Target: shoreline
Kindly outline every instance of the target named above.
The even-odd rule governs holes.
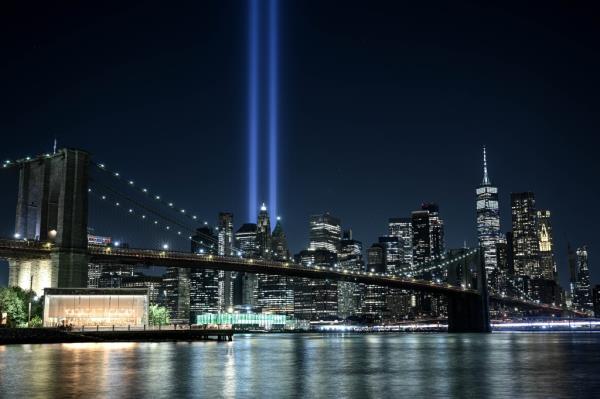
[[[188,341],[205,341],[224,342],[233,340],[234,330],[218,330],[214,329],[208,330],[199,329],[183,330],[151,330],[113,331],[62,331],[57,329],[41,328],[18,328],[16,329],[0,329],[0,345],[29,344],[71,343],[92,342],[165,342]]]

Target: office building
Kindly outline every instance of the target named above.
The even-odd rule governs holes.
[[[500,219],[497,187],[493,186],[489,178],[488,173],[486,151],[485,146],[483,149],[483,179],[481,184],[476,190],[476,206],[477,228],[479,245],[483,253],[484,264],[490,284],[494,287],[498,286],[498,279],[496,251],[496,245],[501,237],[500,230]]]
[[[309,250],[326,250],[337,254],[340,248],[341,234],[341,220],[327,213],[323,214],[310,216],[310,225],[309,238],[310,236]]]
[[[523,279],[523,277],[533,278],[539,276],[539,244],[537,224],[536,218],[537,214],[535,207],[535,195],[531,192],[522,192],[520,193],[511,193],[512,228],[513,238],[512,242],[513,246],[513,257],[515,277]]]

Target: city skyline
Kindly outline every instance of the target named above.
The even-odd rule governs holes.
[[[353,228],[355,238],[368,245],[387,232],[387,218],[407,216],[424,202],[437,202],[445,222],[448,249],[477,243],[472,189],[480,182],[480,146],[487,145],[494,185],[499,187],[502,233],[510,226],[510,192],[531,191],[551,211],[556,255],[561,283],[566,287],[566,245],[589,245],[592,281],[597,281],[593,258],[599,242],[594,226],[598,217],[580,205],[582,198],[596,198],[598,189],[594,184],[593,119],[588,113],[598,101],[582,88],[597,84],[595,75],[588,74],[598,63],[597,55],[582,51],[591,37],[557,25],[556,19],[523,7],[519,10],[471,8],[433,10],[389,5],[364,11],[351,2],[345,10],[309,2],[281,7],[281,92],[280,193],[279,206],[292,253],[308,244],[308,216],[328,211],[342,219],[345,228]],[[63,28],[33,20],[20,26],[6,25],[17,41],[8,48],[7,71],[16,78],[7,87],[15,100],[5,104],[14,117],[2,121],[2,130],[14,132],[3,140],[7,158],[49,151],[56,136],[60,145],[90,149],[98,159],[151,185],[160,192],[172,193],[176,202],[204,212],[201,217],[215,223],[218,211],[232,211],[240,224],[246,211],[246,85],[245,10],[207,3],[201,11],[213,17],[204,28],[178,13],[164,15],[158,22],[181,26],[166,33],[166,43],[160,45],[150,23],[139,25],[136,37],[124,20],[143,11],[133,5],[112,16],[95,15],[99,25],[82,27],[65,18]],[[468,53],[478,45],[468,32],[478,32],[499,55],[500,64]],[[570,55],[577,74],[557,63],[548,63],[541,74],[537,66],[558,50]],[[571,23],[593,30],[586,15],[574,9],[561,9]],[[193,173],[197,157],[208,165],[226,165],[214,173]],[[467,31],[459,34],[443,24],[448,11]],[[128,57],[116,43],[122,38],[127,46],[138,41],[136,58]],[[63,58],[87,67],[69,74],[61,68]],[[12,220],[13,202],[3,199],[1,204],[3,220]],[[421,27],[401,15],[430,16],[432,21]],[[526,26],[513,23],[498,38],[496,25],[521,20],[533,22]],[[201,52],[221,61],[225,68],[216,68],[202,62]],[[171,59],[151,58],[157,48],[170,49]],[[101,70],[90,62],[106,52],[108,59]],[[0,183],[13,191],[14,176],[3,174]],[[365,66],[354,53],[357,47],[362,56],[379,61]],[[29,100],[36,102],[36,118],[28,118]],[[435,62],[449,58],[455,62],[436,69]],[[230,30],[214,29],[224,20],[230,20]],[[83,9],[73,8],[70,15],[89,17]],[[340,71],[334,59],[344,60],[348,70]],[[476,12],[489,28],[469,18]],[[26,20],[24,11],[15,10],[15,20]],[[111,22],[112,32],[103,32],[98,26]],[[434,65],[428,72],[419,72],[418,65]],[[195,36],[185,34],[190,27],[202,30]],[[64,10],[47,10],[62,19]],[[545,89],[553,95],[543,99],[538,96]],[[302,15],[301,23],[292,20],[291,14]],[[447,34],[439,48],[434,41]],[[87,40],[94,44],[87,49],[80,47]],[[41,62],[46,65],[43,72],[34,66]],[[429,34],[404,37],[408,32]],[[71,33],[78,33],[69,40],[60,40]],[[583,227],[578,221],[585,218],[590,222]],[[519,40],[519,52],[510,47]],[[209,151],[205,148],[223,148],[227,151]],[[52,72],[54,84],[44,77]],[[113,82],[109,90],[102,82]],[[165,80],[150,79],[157,74]]]

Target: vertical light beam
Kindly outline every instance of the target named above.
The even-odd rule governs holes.
[[[258,151],[259,107],[259,51],[259,0],[249,0],[248,47],[248,135],[249,142],[248,151],[248,219],[250,221],[256,220],[258,209]]]
[[[268,70],[269,74],[268,89],[268,109],[269,115],[268,119],[269,145],[269,198],[270,218],[273,222],[278,217],[278,143],[278,76],[279,72],[278,57],[278,0],[269,0],[269,63]]]

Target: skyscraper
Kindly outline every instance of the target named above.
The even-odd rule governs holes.
[[[416,264],[420,264],[429,261],[431,258],[431,241],[430,230],[429,211],[413,211],[411,215],[412,223],[412,230],[413,236],[412,240],[413,246],[413,262]],[[417,270],[415,271],[418,273],[421,271]]]
[[[333,319],[337,318],[338,312],[338,281],[323,279],[294,278],[294,316],[299,319],[310,320],[320,320]],[[296,262],[305,267],[334,267],[337,263],[337,254],[325,249],[316,249],[314,250],[304,250],[295,256]]]
[[[388,224],[388,235],[393,236],[398,238],[399,247],[400,263],[399,267],[397,271],[404,275],[410,276],[414,273],[413,264],[413,239],[412,222],[411,218],[390,218]]]
[[[367,284],[364,290],[364,295],[362,303],[362,314],[376,319],[380,319],[384,318],[387,312],[387,300],[388,288],[382,286]],[[367,268],[369,272],[378,273],[384,273],[386,270],[386,244],[374,243],[367,251],[367,255],[368,263]]]
[[[191,269],[189,280],[189,298],[190,318],[194,323],[197,316],[203,313],[217,313],[222,310],[219,295],[219,271],[211,269]],[[218,246],[213,245],[214,242],[218,242],[218,238],[210,227],[205,226],[197,229],[196,234],[192,237],[191,246],[192,253],[203,254],[218,254]]]
[[[360,314],[364,286],[356,283],[342,281],[338,281],[338,314],[343,318]],[[364,271],[364,264],[362,254],[362,242],[353,239],[351,230],[344,231],[338,255],[338,264],[340,268],[352,271]]]
[[[218,254],[221,256],[234,256],[233,214],[228,212],[221,212],[218,216],[218,226],[217,230],[218,234]],[[230,307],[234,305],[233,297],[234,293],[234,278],[238,275],[232,272],[219,270],[218,274],[219,278],[219,305],[220,311],[225,311]]]
[[[539,210],[537,213],[537,222],[539,242],[539,266],[538,270],[535,274],[541,278],[548,280],[556,280],[557,276],[557,271],[553,248],[553,243],[552,228],[550,220],[551,214],[549,210]]]
[[[285,276],[258,274],[258,304],[262,309],[263,312],[270,313],[291,315],[294,310],[294,292],[291,278]],[[287,240],[280,219],[278,218],[271,240],[272,247],[271,252],[272,259],[279,261],[287,261],[289,258],[289,253],[287,245]]]
[[[258,284],[256,274],[248,273],[239,273],[234,284],[234,302],[239,305],[256,305]],[[257,233],[257,225],[254,223],[245,223],[236,231],[235,236],[236,243],[241,256],[248,259],[253,259],[258,257]]]
[[[337,254],[340,248],[341,234],[341,220],[331,215],[328,213],[310,216],[310,230],[309,234],[310,238],[309,250],[324,249]]]
[[[271,227],[269,214],[266,206],[263,202],[258,215],[257,228],[256,239],[258,252],[258,256],[263,259],[271,259]]]
[[[433,259],[437,259],[443,256],[445,251],[444,238],[444,224],[439,214],[439,206],[434,203],[425,203],[421,205],[421,210],[412,212],[413,252],[413,261],[415,264],[427,262]],[[421,272],[417,269],[417,273]]]
[[[476,190],[476,206],[477,228],[479,245],[483,252],[484,259],[484,263],[488,277],[493,280],[497,280],[497,269],[498,263],[496,255],[496,245],[499,241],[500,235],[500,220],[498,198],[498,188],[492,185],[488,175],[486,150],[483,146],[483,179],[481,184]],[[489,281],[496,286],[497,281]]]
[[[535,276],[539,270],[539,245],[537,225],[536,220],[535,197],[532,192],[523,192],[519,193],[511,193],[512,226],[513,238],[512,242],[513,246],[513,258],[515,275],[519,278],[527,277],[531,278]]]
[[[591,313],[593,310],[593,304],[588,265],[588,256],[587,247],[584,246],[577,249],[576,253],[577,259],[577,279],[573,301],[575,307],[581,310],[586,311]]]

